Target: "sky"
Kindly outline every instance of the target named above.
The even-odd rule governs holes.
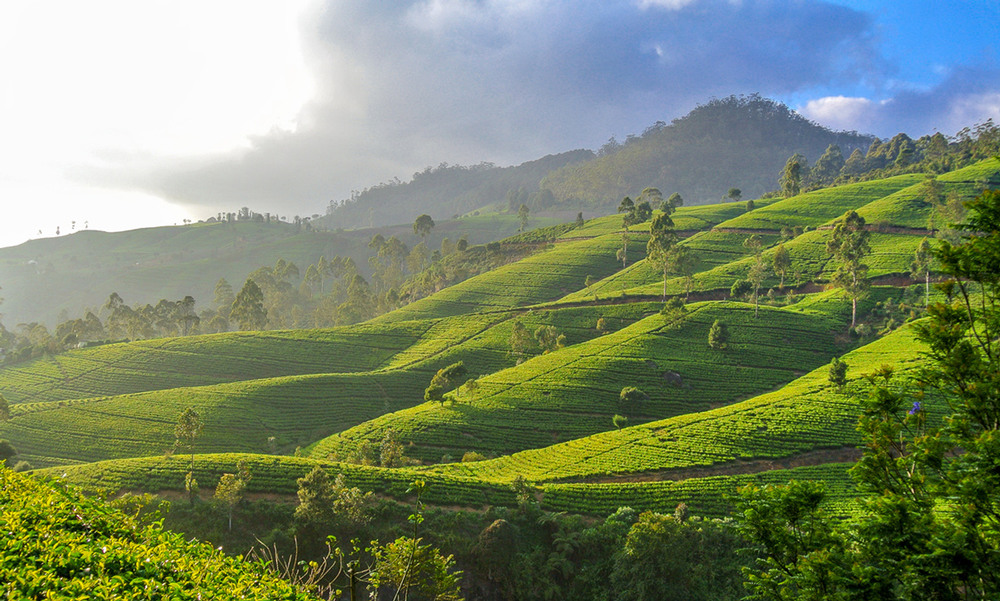
[[[914,137],[939,131],[947,135],[990,118],[1000,121],[1000,1],[760,0],[339,0],[231,1],[40,0],[0,3],[0,247],[84,229],[116,230],[194,221],[243,207],[288,217],[322,214],[328,203],[361,189],[443,163],[510,165],[577,148],[597,149],[613,135],[620,140],[660,120],[669,122],[712,98],[757,93],[782,102],[822,125],[888,137],[902,131]]]

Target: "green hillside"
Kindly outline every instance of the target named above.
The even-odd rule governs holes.
[[[923,201],[924,174],[910,174],[816,191],[784,199],[685,207],[674,213],[683,244],[699,258],[685,312],[661,311],[662,273],[644,259],[649,222],[630,227],[627,266],[616,255],[622,244],[622,215],[593,219],[571,230],[546,230],[552,243],[536,243],[531,232],[506,242],[534,251],[363,323],[327,329],[229,333],[149,340],[82,348],[0,368],[0,388],[10,405],[10,419],[0,423],[0,435],[18,450],[17,460],[81,483],[115,489],[174,490],[182,487],[190,449],[174,447],[177,416],[191,406],[205,423],[194,447],[197,477],[211,483],[240,457],[254,464],[253,492],[292,495],[298,478],[318,464],[358,485],[402,501],[413,478],[427,478],[430,501],[445,506],[516,506],[521,478],[544,509],[601,515],[623,504],[664,511],[682,501],[709,515],[723,515],[729,507],[719,494],[741,483],[781,482],[790,473],[831,483],[834,506],[848,512],[853,492],[842,465],[857,457],[855,425],[868,384],[861,375],[888,361],[904,374],[915,366],[921,349],[907,327],[878,337],[871,334],[910,317],[917,290],[910,290],[909,267],[935,207]],[[865,260],[877,284],[858,306],[870,338],[848,332],[852,307],[839,290],[823,290],[834,267],[826,249],[832,222],[850,208],[868,217],[872,252]],[[762,237],[764,262],[769,265],[779,242],[788,250],[793,266],[782,290],[758,306],[728,298],[733,281],[746,276],[754,257],[743,241],[754,232]],[[984,162],[937,178],[943,196],[964,201],[998,174],[998,167]],[[424,393],[437,371],[461,360],[475,386],[450,390],[444,403],[424,401]],[[852,378],[845,391],[835,390],[826,377],[833,356],[844,356]],[[379,445],[398,440],[406,459],[402,467],[379,467]],[[725,323],[730,334],[724,348],[710,348],[707,334],[715,322]],[[687,283],[676,277],[667,282],[668,295],[683,295]],[[762,286],[778,289],[779,276],[770,273]],[[539,341],[548,335],[560,342],[546,350]],[[642,391],[630,400],[621,397],[628,386]]]
[[[600,478],[609,481],[648,472],[657,480],[679,480],[715,472],[765,471],[759,463],[781,465],[780,459],[809,458],[818,462],[830,461],[830,457],[850,456],[860,442],[855,428],[860,411],[860,400],[866,397],[871,385],[862,377],[884,364],[894,365],[902,378],[921,364],[916,357],[923,348],[907,327],[842,356],[849,367],[849,383],[843,392],[829,382],[826,364],[774,391],[744,401],[705,411],[692,411],[684,415],[581,438],[542,449],[526,451],[489,461],[433,467],[432,472],[505,481],[521,476],[531,481],[593,481]],[[940,407],[934,412],[939,415],[946,409]]]
[[[734,303],[704,303],[692,305],[680,321],[656,314],[611,334],[530,359],[524,363],[480,378],[478,392],[461,395],[449,404],[427,403],[373,420],[317,444],[310,453],[317,457],[346,452],[361,440],[379,441],[390,428],[409,444],[408,455],[433,462],[445,455],[460,457],[467,451],[502,454],[572,439],[612,429],[611,416],[622,413],[635,423],[698,412],[756,394],[793,380],[798,374],[826,363],[845,349],[836,341],[847,325],[840,315],[832,316],[819,312],[763,307],[755,319],[753,306]],[[725,351],[710,349],[706,341],[709,328],[715,320],[725,321],[733,337]],[[629,385],[645,391],[649,398],[627,406],[619,402],[619,393]]]

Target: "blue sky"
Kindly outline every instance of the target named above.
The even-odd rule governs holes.
[[[98,0],[84,4],[56,0],[44,3],[9,3],[0,8],[0,197],[19,200],[16,216],[0,224],[0,244],[71,231],[71,221],[110,230],[199,219],[243,206],[288,216],[322,213],[327,203],[362,188],[444,162],[513,164],[576,148],[597,148],[613,134],[621,139],[659,120],[670,121],[713,97],[755,93],[781,101],[821,124],[889,137],[900,131],[916,136],[939,131],[948,134],[989,118],[1000,119],[1000,2],[881,2],[861,0],[402,0],[387,3],[358,0],[299,0],[292,3]]]

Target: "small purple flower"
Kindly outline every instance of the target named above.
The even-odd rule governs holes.
[[[923,410],[922,404],[918,401],[914,401],[914,402],[911,408],[908,412],[909,415],[914,415],[919,412]]]

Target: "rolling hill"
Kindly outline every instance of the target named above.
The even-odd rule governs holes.
[[[155,491],[182,488],[188,459],[172,455],[176,417],[188,406],[200,412],[206,426],[194,446],[197,476],[210,483],[242,458],[254,464],[253,491],[293,495],[296,479],[317,464],[365,488],[401,499],[409,481],[423,477],[429,484],[428,502],[450,506],[517,505],[515,488],[523,479],[547,510],[605,514],[621,505],[662,510],[683,501],[707,515],[723,515],[729,506],[720,493],[742,482],[779,482],[791,475],[830,482],[835,505],[847,511],[852,493],[844,465],[857,457],[855,423],[868,385],[862,375],[890,361],[904,377],[919,364],[921,350],[909,327],[897,327],[915,313],[923,293],[908,277],[914,249],[926,235],[933,207],[922,199],[923,173],[823,189],[789,198],[683,207],[674,216],[683,241],[700,259],[684,311],[661,311],[662,275],[643,258],[649,224],[631,227],[628,266],[615,257],[622,241],[620,214],[593,219],[526,257],[475,276],[364,323],[331,329],[229,333],[149,340],[79,349],[0,369],[0,389],[11,404],[11,420],[0,423],[0,431],[34,467],[89,485]],[[860,310],[867,331],[849,334],[850,306],[839,291],[826,289],[832,268],[825,247],[833,221],[849,209],[868,219],[873,253],[867,258],[876,284]],[[778,243],[784,244],[794,262],[783,289],[772,272],[764,283],[775,292],[758,307],[727,297],[734,279],[744,277],[753,258],[743,242],[751,234],[761,235],[768,265]],[[970,199],[985,182],[997,182],[1000,164],[985,162],[937,177],[947,195]],[[424,391],[437,371],[461,360],[476,385],[449,392],[444,403],[424,401]],[[350,463],[391,437],[401,442],[408,463],[397,467]],[[522,348],[511,347],[516,323],[529,333],[562,333],[561,344],[545,349],[531,340]],[[828,383],[826,367],[835,355],[850,365],[850,382],[842,392]],[[730,336],[725,348],[709,348],[708,331],[716,321],[727,324]],[[684,296],[684,281],[670,279],[667,296]],[[634,385],[644,394],[623,402],[620,392]],[[190,226],[186,235],[215,226]]]

